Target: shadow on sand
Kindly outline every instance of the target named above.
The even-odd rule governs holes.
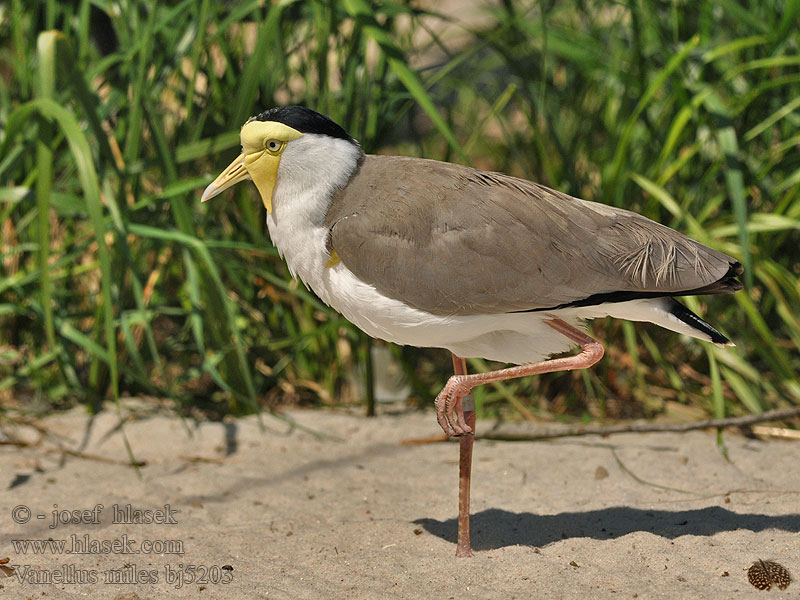
[[[646,510],[624,507],[612,507],[594,511],[564,513],[553,515],[537,515],[530,513],[515,513],[498,509],[488,509],[471,516],[471,535],[472,545],[475,550],[487,550],[516,545],[540,547],[562,539],[588,537],[596,539],[613,539],[636,531],[648,532],[670,539],[686,535],[712,535],[719,532],[743,529],[756,532],[768,529],[777,529],[792,532],[800,532],[800,514],[772,516],[761,514],[741,514],[715,506],[699,509],[678,511]],[[456,543],[457,522],[455,518],[442,521],[424,518],[414,521],[430,533],[451,542]]]

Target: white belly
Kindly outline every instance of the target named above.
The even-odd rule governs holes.
[[[569,350],[572,343],[544,323],[548,316],[541,313],[526,313],[487,315],[438,316],[410,307],[395,299],[389,298],[355,277],[344,264],[340,263],[328,269],[322,279],[322,290],[315,290],[322,299],[371,336],[404,345],[445,348],[462,357],[478,357],[505,362],[520,363],[537,361],[553,353]],[[573,323],[578,324],[577,318],[570,318]]]

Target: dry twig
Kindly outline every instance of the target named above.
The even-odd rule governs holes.
[[[603,436],[621,433],[682,432],[695,430],[713,428],[744,427],[763,422],[790,419],[800,417],[800,408],[777,409],[757,414],[719,419],[709,419],[685,423],[664,424],[660,423],[635,423],[603,426],[595,425],[552,425],[544,426],[527,423],[500,423],[489,429],[484,429],[477,438],[510,441],[538,440],[589,435],[599,435]]]

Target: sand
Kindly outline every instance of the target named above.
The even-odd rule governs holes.
[[[797,481],[800,447],[796,442],[763,441],[726,433],[730,462],[717,449],[713,433],[633,434],[514,443],[480,440],[476,442],[472,503],[474,559],[455,559],[458,445],[454,443],[403,445],[402,440],[437,435],[433,413],[406,413],[368,418],[324,411],[295,411],[286,415],[297,427],[264,415],[264,431],[255,418],[217,422],[185,422],[167,414],[142,415],[124,427],[137,459],[144,462],[140,479],[128,465],[116,415],[109,410],[91,421],[81,410],[44,418],[46,434],[35,448],[1,444],[2,474],[0,559],[8,557],[15,571],[1,580],[0,596],[19,598],[667,598],[797,597],[800,581],[781,591],[761,592],[748,584],[746,569],[758,558],[776,560],[800,577],[800,485]],[[66,541],[42,554],[22,550],[19,540],[43,540]],[[40,437],[32,428],[5,429],[26,441]],[[65,519],[79,522],[53,525],[53,510]]]

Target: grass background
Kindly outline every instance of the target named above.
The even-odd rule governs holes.
[[[561,0],[442,3],[369,2],[281,1],[8,0],[0,12],[0,410],[48,411],[81,402],[93,410],[123,394],[171,400],[181,413],[238,414],[289,404],[341,404],[361,401],[371,345],[364,336],[292,279],[266,236],[263,209],[250,185],[205,205],[198,204],[200,190],[238,153],[238,129],[248,116],[277,104],[302,103],[333,117],[359,139],[367,152],[396,153],[455,161],[522,176],[588,199],[633,209],[740,259],[746,268],[746,290],[729,297],[692,298],[687,303],[736,341],[736,349],[720,349],[655,328],[610,320],[594,321],[593,333],[610,346],[604,361],[592,370],[487,386],[476,393],[480,414],[530,418],[549,415],[597,419],[669,413],[691,415],[753,412],[800,403],[800,53],[800,0]],[[427,407],[452,368],[446,351],[390,347],[412,387],[411,402]],[[491,366],[474,359],[472,370]]]

